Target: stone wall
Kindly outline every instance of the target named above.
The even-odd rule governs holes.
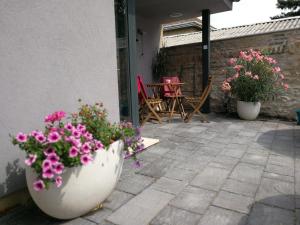
[[[261,50],[268,49],[271,53],[273,58],[277,60],[285,75],[288,83],[290,87],[286,95],[282,96],[275,100],[263,103],[261,112],[266,115],[274,117],[280,117],[294,120],[295,116],[294,110],[300,107],[300,30],[294,30],[244,37],[232,39],[212,41],[211,46],[211,73],[213,76],[213,89],[211,95],[211,110],[215,112],[225,112],[224,101],[224,95],[220,89],[220,85],[225,78],[223,71],[230,57],[237,57],[240,51],[252,48]],[[202,89],[202,56],[201,43],[178,46],[168,48],[169,60],[169,74],[179,74],[182,81],[186,83],[184,90],[185,94],[199,94]]]

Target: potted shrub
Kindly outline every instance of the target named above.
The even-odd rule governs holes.
[[[222,85],[222,90],[227,93],[237,98],[237,112],[240,118],[247,120],[255,120],[260,112],[261,102],[264,101],[275,98],[279,94],[281,94],[288,89],[288,85],[284,81],[285,78],[280,68],[277,64],[276,60],[269,56],[261,53],[262,52],[250,49],[249,51],[241,51],[238,58],[231,58],[229,61],[229,66],[226,71],[226,78]]]
[[[107,113],[103,108],[102,104],[98,103],[94,105],[84,105],[79,109],[79,113],[73,113],[69,119],[66,119],[66,113],[62,111],[58,111],[45,117],[45,127],[44,131],[34,130],[28,134],[18,133],[12,140],[13,144],[18,145],[20,149],[26,151],[26,176],[28,189],[35,203],[47,214],[53,217],[61,219],[71,219],[82,215],[88,212],[106,199],[113,190],[121,174],[124,157],[130,157],[136,160],[136,166],[140,165],[136,158],[136,153],[142,149],[143,147],[139,129],[134,128],[130,123],[110,124],[107,119]]]

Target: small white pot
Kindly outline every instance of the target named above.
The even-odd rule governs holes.
[[[33,183],[36,179],[37,176],[34,170],[27,166],[26,173],[27,185],[30,193],[34,201],[42,211],[51,216],[60,219],[70,219],[78,217],[87,213],[105,200],[111,193],[114,189],[121,174],[124,159],[123,154],[123,142],[117,141],[112,144],[108,150],[101,150],[96,153],[93,162],[86,166],[82,166],[71,168],[66,168],[62,176],[64,184],[58,189],[54,184],[50,185],[49,189],[38,192],[33,189]]]
[[[259,114],[260,113],[261,103],[259,102],[251,102],[237,101],[237,112],[240,118],[246,120],[255,120]]]

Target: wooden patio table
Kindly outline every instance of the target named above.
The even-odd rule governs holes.
[[[146,86],[152,89],[152,91],[154,95],[154,97],[160,97],[163,92],[163,87],[167,85],[170,91],[170,95],[168,96],[164,96],[164,99],[171,99],[170,103],[168,104],[169,103],[165,101],[168,106],[169,104],[169,110],[167,111],[169,115],[169,119],[170,121],[173,117],[175,110],[176,103],[178,106],[179,112],[181,116],[181,117],[184,121],[186,115],[182,102],[182,95],[180,95],[180,90],[181,86],[185,84],[185,83],[180,82],[174,83],[169,82],[171,83],[155,83],[147,84]],[[171,108],[170,106],[171,103]]]

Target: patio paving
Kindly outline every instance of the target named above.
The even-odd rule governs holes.
[[[160,138],[160,143],[151,147],[139,155],[143,165],[139,170],[134,168],[129,160],[124,165],[123,173],[115,191],[103,205],[102,209],[77,219],[69,221],[60,221],[49,218],[35,208],[18,209],[0,218],[0,224],[9,225],[94,225],[226,225],[300,225],[300,126],[296,126],[294,122],[285,122],[277,120],[262,120],[250,122],[219,116],[210,116],[210,123],[201,123],[196,117],[192,122],[187,124],[177,121],[160,125],[148,123],[143,130],[143,137]]]

